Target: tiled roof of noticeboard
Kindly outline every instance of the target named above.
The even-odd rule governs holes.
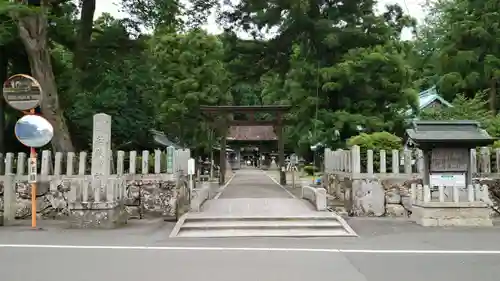
[[[480,128],[480,124],[475,121],[462,120],[464,121],[413,121],[413,129],[407,129],[406,133],[409,138],[417,142],[430,142],[434,141],[438,142],[447,141],[461,142],[474,141],[491,141],[495,140],[484,130]]]

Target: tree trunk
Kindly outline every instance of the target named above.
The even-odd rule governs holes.
[[[91,40],[92,33],[93,27],[93,20],[95,12],[96,6],[96,0],[82,0],[82,7],[78,33],[75,48],[73,60],[73,66],[76,71],[83,71],[86,65],[87,59],[87,52],[88,46]]]
[[[51,62],[51,59],[47,44],[47,20],[45,12],[42,6],[42,11],[18,19],[18,25],[21,39],[26,49],[28,56],[33,77],[39,81],[43,93],[42,94],[41,110],[42,114],[54,127],[54,137],[52,141],[54,152],[58,151],[65,152],[72,152],[74,149],[69,132],[60,107],[59,102],[57,88]]]
[[[5,153],[5,136],[4,138],[5,130],[5,113],[6,103],[3,97],[3,86],[0,90],[0,153]],[[0,46],[0,80],[3,84],[4,81],[8,79],[8,56],[6,46]]]

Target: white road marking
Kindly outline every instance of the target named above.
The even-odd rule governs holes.
[[[220,188],[218,193],[215,195],[213,199],[218,199],[221,195],[225,189],[233,179],[235,177],[236,173],[233,173],[233,174],[229,180]]]
[[[292,198],[297,199],[298,199],[297,197],[284,187],[275,179],[264,171],[263,172],[264,174],[270,178],[273,182],[279,186],[291,196]]]
[[[324,253],[348,253],[371,254],[411,254],[434,255],[500,255],[500,250],[410,250],[393,250],[389,249],[385,250],[367,249],[326,249],[304,248],[260,248],[238,247],[185,247],[153,246],[133,246],[79,245],[54,245],[32,244],[0,244],[0,248],[20,248],[43,249],[77,249],[100,250],[145,250],[168,251],[220,251],[259,252],[301,252]]]

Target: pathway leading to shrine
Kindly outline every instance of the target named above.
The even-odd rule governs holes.
[[[229,179],[218,198],[219,199],[248,198],[286,198],[291,199],[295,197],[292,194],[273,179],[267,175],[264,171],[257,169],[243,169],[235,171],[234,177]]]
[[[340,236],[356,236],[355,232],[349,227],[344,219],[334,213],[316,211],[312,204],[295,196],[261,170],[253,169],[242,169],[236,171],[234,175],[215,197],[204,204],[201,212],[190,212],[180,218],[169,237],[268,237],[272,236],[287,237]]]

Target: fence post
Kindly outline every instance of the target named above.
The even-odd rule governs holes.
[[[399,157],[399,151],[397,150],[392,150],[392,174],[399,174],[399,164],[400,160]]]
[[[142,153],[142,158],[141,165],[142,165],[141,169],[142,169],[141,173],[144,174],[148,174],[149,170],[149,151],[145,150]]]
[[[482,147],[481,150],[481,156],[480,154],[481,161],[480,159],[481,167],[481,172],[484,173],[489,173],[491,172],[491,168],[490,149],[487,147]]]
[[[351,174],[356,175],[360,174],[361,172],[361,164],[360,147],[356,145],[354,145],[351,149],[350,170]]]
[[[368,150],[367,153],[367,173],[371,175],[374,173],[374,157],[373,150]]]
[[[379,155],[380,153],[380,173],[386,174],[386,151],[384,150],[380,150]]]
[[[412,172],[412,151],[408,149],[405,149],[404,152],[404,173],[407,174],[411,174]]]
[[[16,209],[16,193],[14,181],[15,176],[12,174],[7,174],[3,176],[4,180],[3,182],[4,188],[4,200],[3,221],[4,219],[3,225],[7,225],[14,221],[15,221]]]
[[[474,174],[478,172],[477,165],[477,159],[476,150],[475,149],[471,149],[470,152],[470,161],[471,161],[470,165],[471,173]]]

